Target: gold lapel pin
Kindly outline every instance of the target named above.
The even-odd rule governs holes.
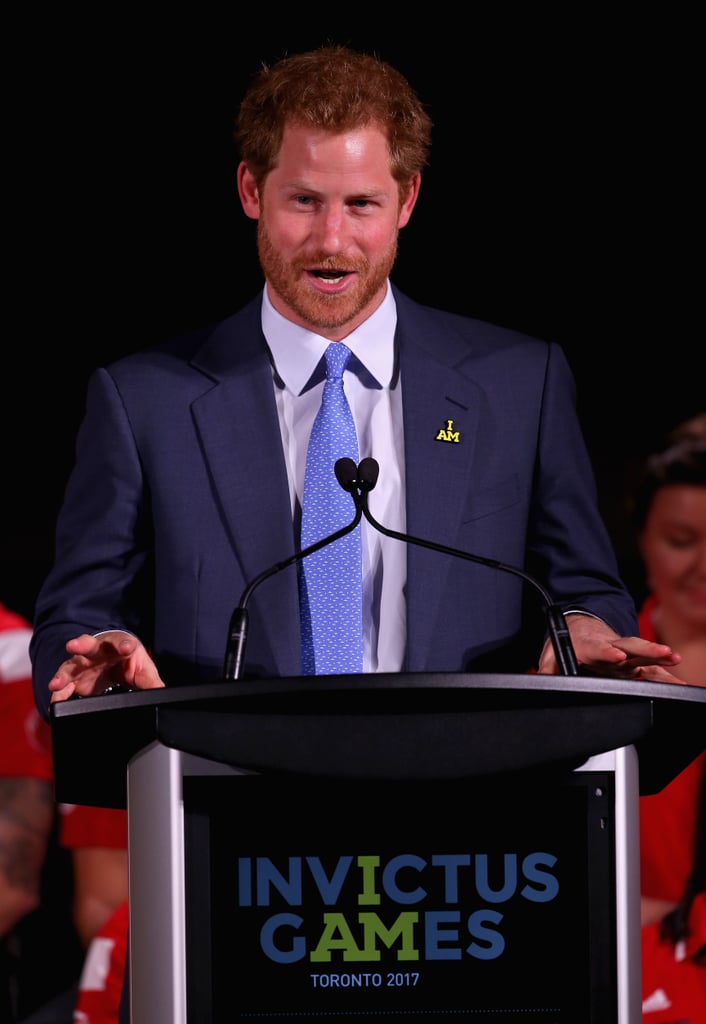
[[[460,441],[460,431],[454,429],[454,421],[450,419],[446,421],[446,426],[441,428],[436,435],[435,440],[439,441],[457,443]]]

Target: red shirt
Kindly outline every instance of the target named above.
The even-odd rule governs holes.
[[[37,710],[33,695],[29,646],[32,631],[30,624],[21,616],[0,605],[0,777],[30,777],[49,781],[53,780],[53,766],[50,729]]]
[[[674,945],[669,941],[659,939],[659,922],[642,928],[642,1024],[705,1024],[706,1014],[706,893],[700,893],[693,903],[689,919],[690,933],[685,942]],[[701,962],[697,964],[696,955],[701,950]]]
[[[38,712],[33,695],[29,646],[32,630],[29,622],[0,603],[0,734],[0,776],[36,778],[53,781],[53,764],[50,727]],[[122,810],[60,804],[60,844],[68,848],[94,846],[127,849],[127,812]]]
[[[73,1019],[76,1024],[117,1024],[127,955],[128,927],[128,904],[126,900],[117,907],[90,943],[79,983]]]
[[[100,847],[116,849],[127,849],[128,844],[127,825],[127,812],[121,809],[107,808],[61,803],[59,807],[60,819],[60,837],[61,845],[69,849],[91,847]]]
[[[698,790],[703,772],[706,768],[706,751],[704,751],[658,793],[641,797],[639,803],[640,825],[640,849],[641,893],[646,896],[676,903],[681,899],[691,867],[696,826],[696,814]],[[644,604],[639,616],[640,636],[648,640],[657,640],[652,617],[657,602],[651,596]]]

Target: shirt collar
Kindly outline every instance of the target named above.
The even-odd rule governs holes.
[[[275,310],[264,287],[260,322],[273,358],[277,374],[293,394],[299,395],[306,386],[329,343],[327,339],[288,320]],[[394,298],[388,281],[385,298],[372,315],[343,340],[373,377],[384,387],[390,386],[394,370],[394,338],[397,318]]]

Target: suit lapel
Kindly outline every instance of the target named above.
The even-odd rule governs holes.
[[[257,302],[258,321],[248,323],[242,313],[220,326],[194,363],[215,378],[214,385],[193,403],[194,422],[213,482],[214,493],[245,580],[250,581],[274,564],[289,557],[295,550],[288,483],[272,383],[272,374],[260,328]],[[267,611],[261,615],[274,662],[282,674],[296,674],[300,671],[299,612],[295,570],[282,572],[274,582],[265,581],[252,597],[252,606],[259,602]]]
[[[295,548],[286,471],[268,358],[259,320],[260,298],[218,327],[193,363],[214,382],[193,404],[194,422],[213,481],[214,492],[245,580],[251,581],[273,564],[290,556]],[[415,537],[453,547],[457,544],[458,530],[471,483],[478,419],[485,392],[456,364],[468,358],[468,345],[453,338],[439,338],[436,320],[398,295],[398,329],[405,437],[407,531]],[[424,578],[424,587],[407,587],[408,671],[424,670],[425,652],[445,599],[450,557],[410,544],[407,552],[408,580]],[[296,571],[287,569],[274,582],[265,581],[251,601],[267,608],[262,617],[273,660],[282,675],[300,673],[299,616]]]
[[[447,347],[445,340],[431,335],[417,317],[413,334],[405,331],[404,317],[400,321],[400,356],[406,459],[406,500],[407,532],[418,538],[451,547],[457,547],[459,527],[471,483],[479,413],[484,396],[477,384],[454,366],[453,355],[445,361],[437,354]],[[410,544],[407,557],[408,580],[424,579],[424,587],[407,587],[407,668],[411,671],[423,670],[432,631],[443,614],[447,578],[452,557]]]

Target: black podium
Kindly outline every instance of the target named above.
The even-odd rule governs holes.
[[[74,700],[51,706],[57,800],[128,808],[130,880],[130,969],[133,1024],[254,1024],[471,1021],[475,1024],[641,1024],[639,901],[638,795],[657,792],[706,748],[706,688],[583,677],[422,674],[293,678],[179,687]]]

